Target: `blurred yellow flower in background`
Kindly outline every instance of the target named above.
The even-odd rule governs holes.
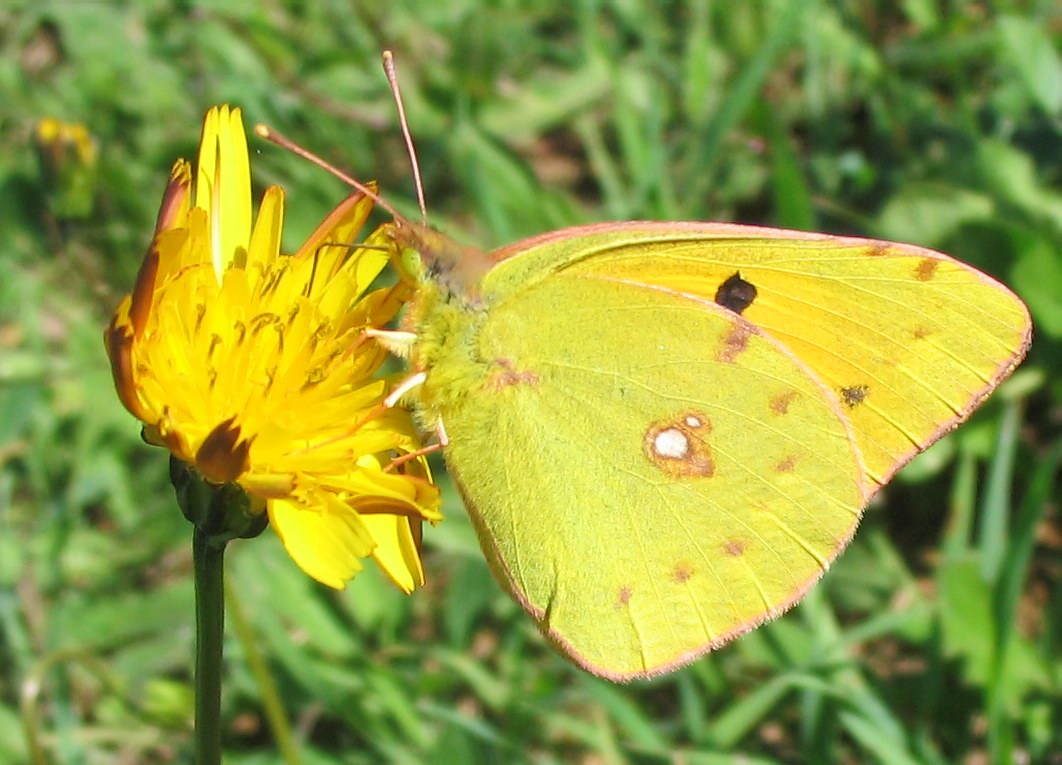
[[[358,193],[341,203],[293,255],[280,254],[285,194],[278,186],[267,188],[253,226],[248,150],[240,110],[221,106],[206,114],[196,173],[185,160],[176,162],[162,202],[155,233],[131,294],[122,301],[104,336],[117,390],[123,405],[143,423],[146,440],[164,446],[214,484],[236,483],[259,502],[292,558],[307,574],[337,589],[362,568],[361,558],[371,555],[395,583],[407,593],[423,582],[419,548],[421,522],[440,520],[438,494],[421,456],[390,466],[395,457],[417,451],[420,445],[409,413],[383,405],[396,380],[376,374],[388,353],[365,332],[390,322],[403,303],[396,289],[369,289],[388,261],[388,242],[375,233],[362,245],[351,244],[372,208],[372,200]]]
[[[51,213],[60,219],[84,219],[92,213],[95,195],[98,169],[98,153],[97,146],[86,125],[79,123],[67,123],[51,117],[45,117],[37,122],[34,132],[34,141],[41,172],[42,183]]]

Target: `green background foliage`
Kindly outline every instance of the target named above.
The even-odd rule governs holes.
[[[228,101],[362,178],[378,178],[392,203],[415,215],[409,170],[378,53],[394,48],[434,225],[465,241],[491,247],[563,225],[624,218],[733,220],[896,239],[942,249],[1006,281],[1029,302],[1038,333],[1028,362],[967,425],[915,461],[873,505],[855,541],[809,598],[787,615],[670,677],[621,687],[598,681],[562,661],[490,578],[460,502],[447,486],[447,522],[425,534],[428,587],[407,599],[370,570],[340,594],[318,587],[296,569],[271,533],[231,548],[225,708],[227,761],[234,765],[458,762],[565,763],[1058,763],[1062,717],[1062,543],[1056,486],[1062,413],[1062,72],[1057,4],[1048,0],[987,3],[964,0],[766,0],[707,2],[493,0],[238,3],[57,0],[0,7],[0,503],[0,763],[188,762],[190,747],[192,616],[190,529],[176,510],[163,453],[139,442],[137,425],[114,397],[100,332],[140,262],[172,161],[194,155],[202,112]],[[289,190],[289,248],[347,191],[310,164],[258,142],[252,159],[257,189],[278,181]],[[96,167],[79,166],[72,152],[44,164],[33,140],[37,119],[50,116],[87,126],[99,149]]]

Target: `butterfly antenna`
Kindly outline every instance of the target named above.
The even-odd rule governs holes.
[[[253,130],[256,135],[320,167],[350,186],[372,199],[398,221],[406,220],[391,205],[366,185],[352,177],[317,155],[295,143],[276,131],[263,124],[257,124]]]
[[[406,144],[407,152],[410,160],[418,202],[422,216],[422,225],[427,225],[426,205],[421,176],[417,156],[408,125],[398,82],[393,53],[389,50],[385,50],[382,55],[384,69],[390,86],[399,117],[401,131]]]

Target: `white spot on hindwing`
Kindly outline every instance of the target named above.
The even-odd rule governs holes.
[[[649,462],[666,474],[675,478],[708,478],[715,474],[715,464],[708,438],[712,430],[710,419],[700,411],[685,411],[651,423],[644,436],[644,453]]]
[[[683,459],[689,451],[690,446],[688,437],[678,428],[667,428],[657,433],[653,441],[653,449],[658,457],[670,459]]]

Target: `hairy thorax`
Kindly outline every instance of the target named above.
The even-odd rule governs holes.
[[[428,430],[436,429],[440,421],[445,423],[454,413],[469,406],[474,409],[474,397],[489,375],[489,363],[481,357],[478,346],[480,328],[486,316],[482,306],[455,293],[432,278],[424,278],[421,283],[407,313],[404,326],[416,336],[411,359],[414,370],[426,372],[426,379],[418,390],[416,413],[422,427]]]

